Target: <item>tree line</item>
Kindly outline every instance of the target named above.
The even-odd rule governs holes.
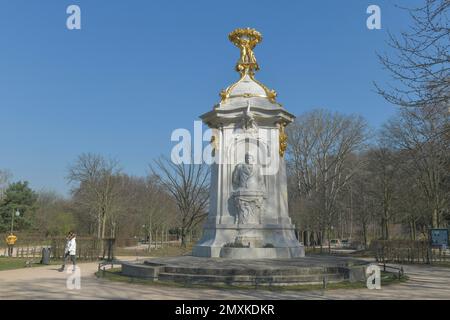
[[[447,107],[434,106],[415,109],[401,109],[397,116],[390,120],[376,133],[369,130],[365,121],[360,116],[344,115],[323,110],[316,110],[300,115],[292,126],[288,127],[289,144],[287,158],[290,213],[298,228],[303,231],[303,240],[307,243],[322,244],[333,238],[347,238],[361,241],[365,245],[372,239],[406,238],[415,240],[419,237],[426,237],[430,228],[447,227],[449,221],[450,177],[449,113]]]
[[[398,113],[375,132],[361,116],[335,113],[325,110],[314,110],[301,114],[287,129],[289,140],[286,156],[290,214],[299,232],[300,240],[308,244],[322,244],[333,238],[346,238],[357,240],[366,245],[373,239],[407,238],[412,240],[427,237],[429,228],[447,227],[450,216],[450,132],[449,117],[450,59],[448,54],[450,33],[448,18],[450,2],[445,0],[425,0],[422,7],[407,9],[411,15],[412,27],[398,36],[390,34],[388,44],[394,53],[377,55],[393,81],[385,86],[375,83],[376,92],[398,108]],[[207,214],[209,178],[209,168],[205,165],[176,165],[164,156],[154,160],[146,177],[139,177],[126,174],[118,161],[96,154],[85,153],[79,156],[70,166],[67,173],[67,179],[71,186],[70,196],[65,198],[53,192],[32,191],[27,182],[11,182],[11,173],[0,169],[0,232],[6,232],[9,228],[14,211],[18,210],[22,213],[16,220],[18,230],[38,231],[48,235],[60,235],[74,228],[78,233],[103,238],[120,238],[143,237],[151,241],[155,233],[176,233],[185,246],[189,233],[198,229]]]
[[[410,27],[398,35],[389,33],[388,46],[392,52],[377,54],[381,66],[387,71],[391,81],[384,85],[374,84],[377,92],[387,101],[398,108],[398,114],[386,123],[379,132],[371,132],[363,119],[357,116],[345,116],[321,110],[301,115],[290,128],[289,181],[291,213],[298,225],[304,232],[303,237],[306,242],[323,242],[331,237],[360,238],[366,245],[369,239],[387,239],[407,236],[411,239],[426,238],[430,228],[447,227],[449,218],[450,162],[449,135],[450,57],[449,53],[450,41],[449,10],[450,4],[449,0],[424,0],[422,5],[412,8],[403,8],[410,15]]]
[[[99,239],[114,238],[124,239],[129,238],[144,239],[150,243],[155,236],[171,234],[179,238],[182,245],[186,245],[189,235],[196,231],[207,213],[209,181],[209,167],[205,165],[176,165],[164,157],[157,158],[149,168],[149,174],[144,177],[131,176],[125,173],[117,160],[91,153],[83,153],[70,165],[67,174],[67,180],[71,187],[69,198],[63,197],[54,192],[42,191],[36,192],[29,187],[28,182],[7,183],[11,176],[4,171],[0,171],[2,178],[0,204],[0,232],[8,232],[13,212],[20,209],[21,215],[15,218],[15,230],[37,233],[47,236],[62,236],[70,230],[76,230],[78,234],[92,236]]]
[[[322,244],[333,238],[349,238],[367,245],[370,240],[400,238],[416,239],[426,237],[430,228],[446,227],[449,220],[450,176],[449,113],[447,107],[438,105],[428,107],[400,109],[397,115],[388,121],[375,133],[361,116],[340,114],[324,110],[314,110],[300,115],[287,129],[289,140],[286,156],[290,215],[302,235],[300,240],[308,244]],[[209,168],[205,165],[176,165],[164,156],[155,160],[146,177],[131,176],[124,173],[118,161],[95,154],[86,153],[79,156],[69,167],[67,178],[72,187],[69,199],[50,192],[34,192],[25,181],[6,184],[8,175],[3,172],[2,197],[0,201],[0,230],[8,231],[12,212],[18,209],[22,214],[16,220],[17,229],[38,231],[50,235],[62,235],[70,229],[76,229],[78,233],[103,238],[131,238],[136,236],[150,240],[156,232],[177,233],[185,245],[188,232],[198,230],[207,214],[208,204]]]

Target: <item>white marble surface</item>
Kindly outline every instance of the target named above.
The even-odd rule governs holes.
[[[295,238],[293,225],[288,214],[288,203],[286,169],[285,161],[279,154],[279,122],[289,123],[295,119],[293,115],[286,111],[280,104],[270,102],[267,98],[254,97],[248,98],[236,97],[228,100],[218,105],[212,110],[201,117],[206,124],[215,130],[218,148],[216,154],[218,163],[212,165],[209,214],[205,224],[202,238],[193,249],[193,255],[203,257],[219,257],[232,256],[236,258],[255,258],[300,257],[304,256],[303,246]],[[233,189],[232,175],[237,164],[245,162],[245,156],[249,152],[261,167],[262,182],[261,189],[264,194],[263,204],[258,223],[239,225],[236,218],[239,210],[236,206],[233,197],[237,191]],[[223,246],[235,242],[237,237],[243,237],[258,239],[250,242],[250,247],[245,250],[232,250],[237,249]],[[248,82],[239,87],[240,94],[259,94],[260,86]],[[246,120],[250,114],[255,124],[247,126]],[[266,245],[274,248],[262,248]]]

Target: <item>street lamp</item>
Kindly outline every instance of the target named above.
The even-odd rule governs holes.
[[[15,211],[15,213],[13,209],[12,213],[11,228],[11,233],[13,233],[14,219],[15,216],[18,217],[20,216],[20,211],[18,210]]]

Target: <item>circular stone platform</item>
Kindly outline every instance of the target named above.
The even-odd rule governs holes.
[[[148,259],[143,262],[122,262],[122,274],[128,276],[149,279],[156,281],[178,282],[188,284],[216,284],[239,285],[287,285],[316,284],[323,283],[324,279],[328,282],[337,282],[348,281],[352,282],[365,280],[365,272],[368,262],[351,258],[330,256],[310,255],[302,258],[284,259],[269,259],[249,260],[214,258],[204,258],[189,256],[184,256]]]

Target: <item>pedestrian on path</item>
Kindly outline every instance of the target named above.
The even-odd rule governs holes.
[[[75,271],[76,263],[76,236],[74,232],[70,231],[67,237],[66,238],[66,243],[63,260],[63,264],[59,270],[60,272],[64,271],[67,261],[69,257],[73,264],[73,271]]]
[[[12,232],[6,237],[6,241],[8,248],[8,256],[11,257],[13,256],[13,252],[14,246],[17,240],[17,238]]]

